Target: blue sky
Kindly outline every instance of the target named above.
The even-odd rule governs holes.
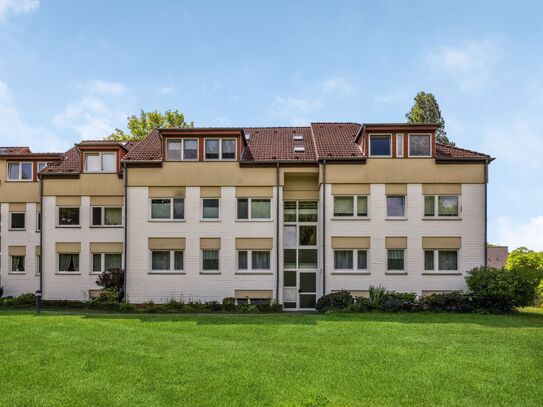
[[[312,121],[402,122],[418,90],[432,91],[440,103],[449,137],[462,147],[490,153],[498,159],[491,165],[489,191],[489,241],[543,250],[543,31],[541,22],[543,3],[538,1],[444,1],[278,1],[268,2],[242,1],[120,1],[0,0],[0,145],[29,145],[36,151],[64,150],[82,138],[101,138],[117,127],[124,127],[127,115],[142,110],[179,109],[198,126],[254,126],[307,124]]]

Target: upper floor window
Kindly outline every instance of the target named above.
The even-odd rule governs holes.
[[[237,198],[237,220],[262,219],[271,219],[271,200],[262,198]]]
[[[10,229],[13,230],[25,230],[25,213],[17,213],[13,212],[11,213],[10,214]]]
[[[18,255],[16,256],[11,256],[11,272],[20,273],[26,272],[25,271],[25,256]]]
[[[403,139],[404,137],[402,133],[397,133],[396,136],[396,157],[403,157],[404,155],[404,148]]]
[[[122,225],[122,207],[102,207],[96,206],[92,208],[92,213],[91,226],[117,226]]]
[[[391,135],[369,135],[369,144],[370,156],[377,157],[391,157]]]
[[[236,159],[236,139],[205,139],[205,160],[232,160]]]
[[[33,166],[32,162],[8,162],[8,180],[19,181],[32,181],[33,177]]]
[[[166,198],[162,199],[151,199],[151,209],[150,218],[154,220],[180,220],[184,219],[184,198]]]
[[[38,162],[38,172],[40,172],[47,167],[48,163],[46,162]]]
[[[202,219],[219,219],[220,207],[220,202],[219,198],[202,198]]]
[[[387,217],[405,217],[405,196],[386,196],[387,204]]]
[[[86,153],[84,163],[84,172],[109,172],[111,173],[116,172],[116,152],[99,152],[97,153]]]
[[[427,217],[439,216],[440,217],[457,217],[459,214],[459,196],[441,196],[425,195],[424,198],[424,216]]]
[[[409,157],[431,157],[431,134],[409,134]]]
[[[58,226],[80,226],[80,207],[58,207]]]
[[[190,160],[198,160],[198,139],[169,139],[167,142],[167,160],[173,161]]]
[[[334,196],[334,217],[351,217],[355,216],[362,217],[368,217],[368,196]]]

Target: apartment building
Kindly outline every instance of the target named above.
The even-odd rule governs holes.
[[[487,155],[436,143],[434,125],[331,123],[314,123],[305,127],[156,129],[140,142],[83,141],[41,170],[41,192],[32,198],[43,207],[41,235],[42,288],[45,299],[85,299],[97,292],[96,275],[109,268],[125,267],[128,300],[132,302],[180,300],[205,301],[236,297],[239,302],[276,299],[290,310],[314,309],[316,299],[325,293],[346,289],[357,295],[367,295],[369,286],[381,285],[389,289],[425,294],[465,289],[465,271],[486,263],[486,190],[489,164],[493,159]],[[20,253],[3,247],[23,246],[2,231],[2,255],[2,283],[7,294],[34,291],[37,279],[18,285],[4,278],[6,267]],[[9,203],[2,199],[3,213],[9,210]]]

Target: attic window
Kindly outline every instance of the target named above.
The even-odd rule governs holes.
[[[294,152],[301,153],[305,152],[305,147],[303,146],[295,146],[294,148]]]
[[[246,140],[250,140],[251,136],[251,134],[250,133],[246,133],[245,136]]]
[[[294,134],[293,136],[293,140],[296,141],[303,141],[304,139],[304,138],[303,134]]]

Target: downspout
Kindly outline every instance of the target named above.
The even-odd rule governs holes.
[[[488,223],[488,200],[487,196],[488,192],[488,162],[486,162],[485,165],[485,186],[484,195],[485,217],[485,227],[484,225],[485,232],[484,230],[485,235],[484,244],[484,266],[487,267],[488,265],[488,230],[487,231]]]
[[[43,230],[44,226],[43,221],[43,213],[44,209],[43,202],[43,188],[44,180],[41,174],[38,175],[40,182],[40,215],[39,213],[40,231],[39,243],[40,251],[40,258],[38,266],[39,276],[39,289],[36,296],[36,312],[39,313],[41,312],[42,301],[43,291],[43,262],[44,250],[42,250],[43,244]]]
[[[124,293],[124,301],[126,302],[128,301],[127,288],[127,250],[128,244],[127,240],[128,234],[128,194],[127,196],[128,188],[128,183],[127,164],[123,162],[124,189],[124,249],[124,254],[123,252],[124,260],[124,285],[123,289]]]
[[[322,189],[323,193],[322,208],[322,259],[323,262],[322,267],[323,274],[322,281],[323,290],[322,295],[326,295],[326,160],[323,160],[323,180],[322,184],[323,188]]]
[[[280,268],[280,244],[279,240],[280,228],[280,171],[280,166],[279,161],[276,161],[276,301],[279,302],[279,290]]]

